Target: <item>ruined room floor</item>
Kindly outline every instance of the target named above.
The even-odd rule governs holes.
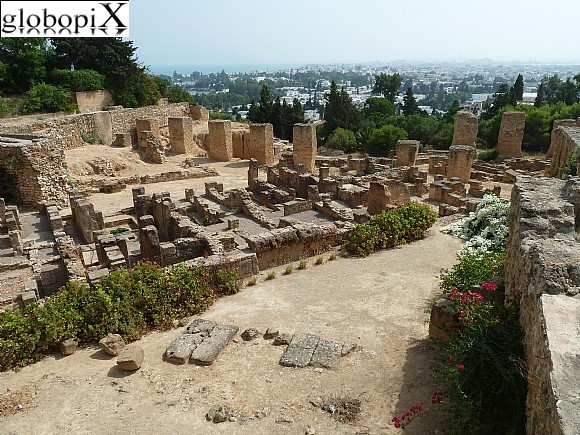
[[[0,373],[0,392],[36,391],[36,396],[27,400],[22,411],[0,419],[0,433],[21,434],[67,433],[99,433],[304,434],[310,426],[318,434],[399,434],[389,420],[416,403],[428,404],[434,387],[431,377],[434,354],[428,343],[428,315],[424,310],[428,299],[437,293],[439,269],[452,266],[461,242],[433,228],[425,240],[360,259],[341,259],[318,266],[311,259],[307,270],[295,270],[290,276],[283,275],[284,267],[277,268],[277,278],[268,282],[263,271],[256,287],[244,287],[239,294],[221,299],[201,317],[238,326],[242,331],[253,326],[263,333],[269,326],[288,333],[305,332],[342,343],[355,343],[362,349],[339,359],[336,369],[288,368],[277,365],[284,350],[261,338],[246,343],[238,338],[226,347],[212,366],[175,365],[162,361],[165,349],[184,328],[150,334],[138,342],[145,349],[145,362],[139,371],[128,375],[115,368],[115,360],[96,348],[85,348],[68,357],[51,356],[18,372]],[[355,423],[342,423],[309,402],[312,397],[327,398],[332,395],[362,400],[361,412]],[[264,417],[242,423],[238,421],[215,424],[206,421],[205,414],[214,406],[227,405],[239,412],[244,411],[251,415],[263,411]],[[432,414],[414,421],[408,433],[419,434],[445,433],[439,418]]]

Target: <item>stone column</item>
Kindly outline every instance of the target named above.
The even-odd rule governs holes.
[[[372,215],[377,214],[384,210],[410,202],[410,191],[408,186],[403,182],[396,180],[387,180],[383,182],[371,182],[368,194],[368,205],[367,209],[368,213]]]
[[[478,128],[478,119],[476,115],[466,111],[459,111],[456,115],[452,145],[464,145],[475,146],[475,142],[477,138]]]
[[[420,142],[415,140],[398,140],[396,147],[396,166],[413,166],[415,165],[420,145]]]
[[[522,157],[522,147],[525,123],[525,113],[523,112],[510,111],[503,114],[498,139],[497,151],[500,157]]]
[[[221,161],[230,161],[233,157],[232,135],[231,126],[231,121],[227,120],[216,120],[208,122],[209,130],[209,141],[208,158]]]
[[[193,137],[193,120],[189,117],[170,117],[168,120],[168,125],[171,151],[180,154],[191,154],[195,144]]]
[[[274,150],[273,145],[274,141],[273,128],[272,124],[267,123],[263,124],[250,124],[250,156],[256,159],[260,165],[265,164],[270,164],[274,163]]]
[[[316,127],[312,124],[295,124],[293,128],[293,155],[294,165],[297,166],[302,163],[308,172],[314,172],[315,168],[315,162],[317,151]]]
[[[138,138],[141,132],[146,131],[152,132],[155,136],[159,137],[160,133],[160,127],[158,121],[155,119],[135,119],[137,136]]]
[[[100,142],[104,145],[111,145],[113,142],[113,137],[112,122],[111,113],[108,111],[101,111],[93,113],[93,118],[95,126],[95,133],[99,136]]]
[[[449,156],[447,166],[447,178],[450,179],[456,177],[460,179],[463,183],[467,183],[470,179],[472,164],[476,156],[476,151],[475,147],[464,145],[456,145],[449,148]]]
[[[248,176],[248,185],[251,191],[255,188],[256,181],[258,180],[258,165],[259,165],[257,160],[252,158],[249,163]]]

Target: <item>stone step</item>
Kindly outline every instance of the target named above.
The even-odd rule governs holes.
[[[190,361],[199,365],[211,365],[223,349],[236,334],[239,330],[239,328],[235,326],[217,324],[210,332],[209,336],[205,337],[201,343],[193,350],[190,357]]]
[[[320,339],[316,348],[309,363],[310,367],[311,366],[322,368],[331,368],[335,366],[338,359],[341,355],[342,351],[342,345],[338,343],[321,339]]]

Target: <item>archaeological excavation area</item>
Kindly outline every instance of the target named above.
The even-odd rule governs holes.
[[[112,107],[99,111],[45,119],[19,118],[0,122],[0,309],[20,309],[49,297],[71,279],[93,285],[114,271],[147,261],[163,266],[205,264],[211,271],[234,270],[242,283],[258,282],[220,300],[201,316],[181,320],[173,330],[150,334],[126,347],[118,337],[106,337],[100,348],[63,343],[61,352],[17,372],[0,372],[0,388],[28,392],[30,410],[0,420],[10,433],[89,432],[93,423],[113,434],[156,416],[159,430],[189,430],[210,433],[397,433],[386,418],[405,404],[429,395],[429,372],[434,353],[428,345],[428,314],[422,313],[427,300],[436,295],[439,270],[453,266],[462,241],[438,232],[443,223],[474,211],[486,193],[512,200],[506,271],[507,292],[521,303],[527,360],[537,382],[530,383],[527,403],[528,433],[567,433],[577,422],[578,333],[573,331],[580,315],[577,232],[580,190],[577,178],[562,179],[562,169],[580,146],[580,119],[555,121],[549,153],[537,158],[521,154],[525,119],[522,112],[506,112],[501,121],[496,162],[477,160],[477,117],[467,112],[458,112],[450,150],[425,150],[417,140],[399,141],[393,154],[383,157],[329,153],[317,147],[316,124],[294,124],[293,143],[274,138],[272,124],[246,124],[210,119],[204,107],[161,101],[158,105],[134,109]],[[337,257],[346,236],[356,225],[370,222],[374,215],[415,200],[430,205],[440,218],[426,239],[365,258]],[[349,406],[361,415],[352,423],[339,418]],[[438,422],[426,418],[415,427],[426,432]],[[136,428],[135,433],[149,433],[146,425]],[[283,274],[291,264],[295,272]]]

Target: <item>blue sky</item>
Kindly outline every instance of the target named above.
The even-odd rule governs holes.
[[[145,65],[214,65],[273,64],[346,63],[400,60],[458,60],[489,58],[500,61],[580,61],[580,46],[578,32],[580,13],[580,0],[284,0],[131,0],[130,37],[138,48],[137,55]]]

